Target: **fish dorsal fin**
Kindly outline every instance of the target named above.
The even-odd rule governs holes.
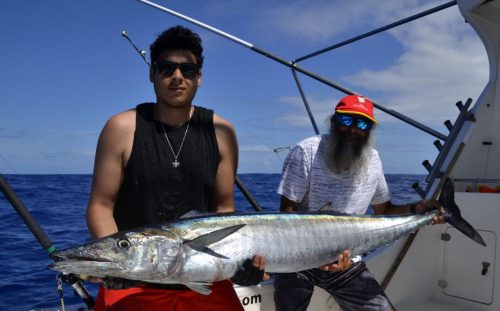
[[[198,251],[203,252],[216,257],[226,259],[230,259],[225,256],[218,253],[209,248],[208,246],[221,240],[232,234],[240,229],[247,224],[240,224],[213,231],[207,234],[202,235],[194,239],[185,241],[184,244],[187,245],[193,249]]]
[[[212,292],[209,286],[213,284],[212,283],[194,282],[191,282],[184,284],[185,285],[192,290],[204,295],[208,295],[212,293]]]
[[[333,207],[331,202],[329,202],[319,209],[320,212],[329,212],[333,211]]]
[[[224,213],[222,213],[210,212],[194,210],[190,210],[190,211],[183,214],[178,218],[180,219],[184,219],[200,217],[206,217],[214,215],[220,215]]]
[[[195,217],[200,216],[207,214],[208,213],[203,213],[196,210],[192,210],[180,216],[180,219]]]

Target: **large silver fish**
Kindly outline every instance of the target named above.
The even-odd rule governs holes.
[[[222,280],[232,277],[245,260],[256,254],[266,257],[266,272],[294,272],[316,267],[333,262],[343,250],[349,249],[354,256],[392,242],[429,223],[438,211],[429,213],[395,217],[359,216],[317,213],[245,213],[223,214],[187,218],[174,222],[117,233],[81,246],[56,253],[57,262],[51,265],[51,269],[65,273],[84,274],[100,277],[111,276],[156,283],[166,283],[183,284],[196,291],[206,294],[210,293],[208,286],[210,282]],[[480,244],[486,244],[477,232],[460,216],[460,212],[454,202],[454,192],[452,182],[446,182],[440,197],[440,202],[445,208],[447,221],[455,227]]]

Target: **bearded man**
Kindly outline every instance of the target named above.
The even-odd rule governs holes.
[[[381,160],[371,143],[371,133],[377,123],[373,113],[373,103],[366,97],[355,95],[347,95],[337,104],[334,113],[330,118],[330,133],[305,139],[292,148],[285,161],[278,192],[281,196],[281,212],[330,210],[342,213],[355,214],[365,214],[369,206],[373,207],[374,213],[378,215],[416,213],[441,208],[436,200],[425,200],[403,205],[395,205],[390,202],[391,194],[384,176]],[[394,310],[383,289],[368,270],[360,256],[350,258],[348,249],[341,254],[336,262],[317,268],[294,273],[276,275],[275,284],[275,302],[277,311],[291,310],[307,310],[315,284],[329,292],[343,310]],[[444,223],[444,217],[441,215],[433,219],[432,224]]]

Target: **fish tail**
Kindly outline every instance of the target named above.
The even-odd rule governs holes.
[[[439,197],[439,201],[443,207],[445,211],[445,216],[446,222],[476,242],[484,246],[487,246],[483,239],[480,235],[461,215],[460,208],[456,205],[454,197],[454,187],[453,183],[450,178],[447,178],[444,184]]]

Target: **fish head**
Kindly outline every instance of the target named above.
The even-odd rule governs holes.
[[[182,249],[180,239],[174,234],[168,230],[150,229],[137,230],[117,233],[83,245],[62,251],[56,252],[53,256],[56,262],[49,267],[59,272],[100,277],[112,276],[135,280],[153,280],[167,277],[175,272],[182,258]]]

